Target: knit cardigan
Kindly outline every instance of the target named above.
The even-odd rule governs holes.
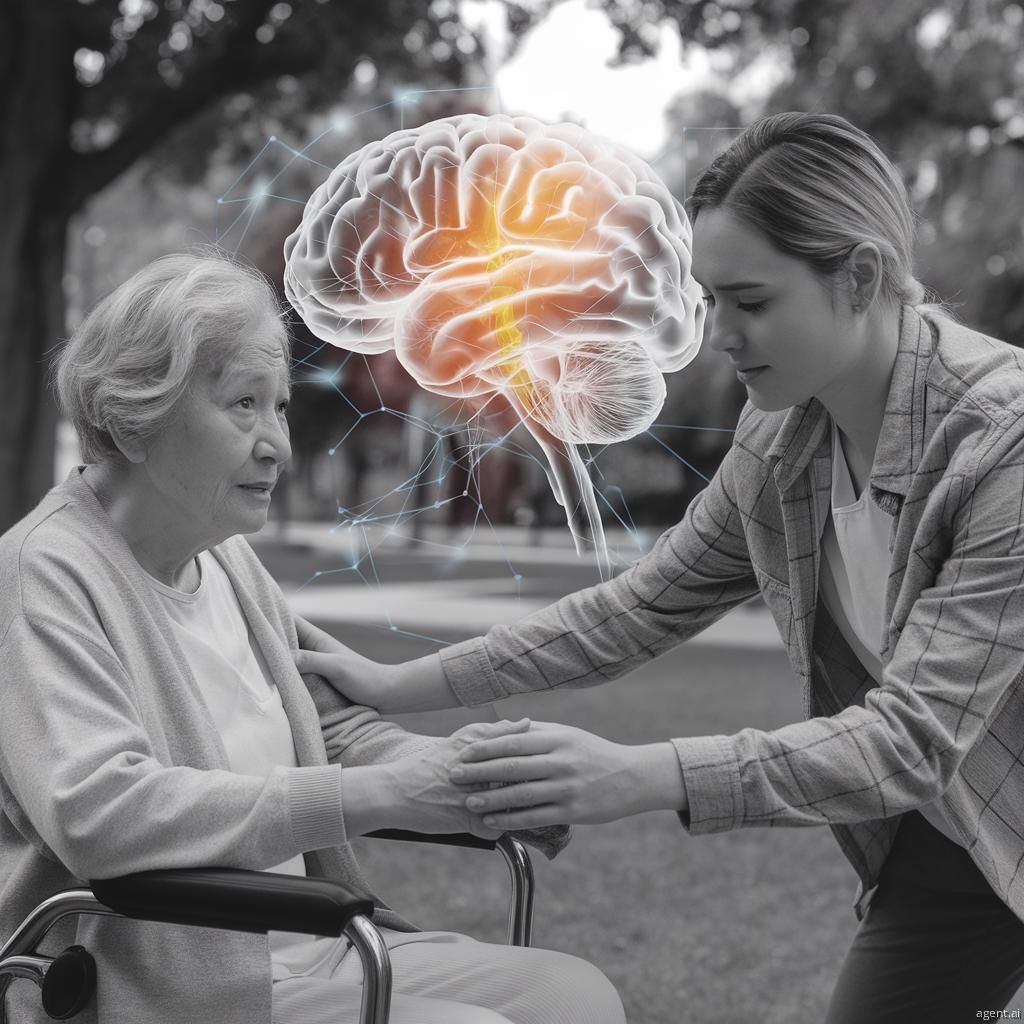
[[[42,898],[83,881],[157,868],[207,866],[265,869],[304,853],[308,874],[340,880],[369,893],[346,836],[341,766],[382,762],[424,749],[437,740],[408,733],[365,707],[352,706],[318,676],[299,677],[292,658],[298,641],[285,598],[243,537],[232,538],[212,550],[232,582],[248,624],[279,690],[293,733],[299,768],[279,767],[267,778],[231,773],[223,744],[147,577],[77,468],[34,511],[0,538],[0,934],[2,942]],[[76,1020],[109,1024],[152,1024],[187,1021],[247,1024],[271,1021],[271,967],[266,936],[85,916],[55,927],[42,948],[54,951],[76,941],[90,949],[98,964],[98,997]],[[18,981],[8,991],[10,1018],[19,1022],[45,1021],[37,989]],[[388,927],[409,931],[413,927],[385,908],[375,919]]]

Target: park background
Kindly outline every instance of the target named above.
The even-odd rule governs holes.
[[[843,114],[875,136],[901,167],[919,220],[918,276],[966,322],[1019,345],[1024,332],[1024,8],[995,0],[837,2],[833,0],[538,0],[534,2],[414,0],[9,0],[0,10],[0,190],[6,206],[0,224],[0,531],[12,523],[76,460],[75,446],[46,386],[51,353],[97,299],[149,259],[184,247],[216,243],[251,260],[280,286],[283,241],[298,221],[304,200],[342,157],[391,131],[462,112],[503,112],[576,122],[633,150],[655,168],[680,200],[707,161],[757,115],[777,109],[816,109]],[[445,407],[427,404],[389,354],[365,359],[323,346],[295,322],[296,389],[290,415],[295,456],[257,549],[298,608],[371,657],[398,661],[510,619],[597,578],[593,565],[577,556],[536,464],[517,449],[465,431]],[[826,830],[754,830],[690,840],[667,813],[578,830],[574,844],[552,865],[538,859],[537,942],[590,957],[613,978],[635,1023],[746,1018],[783,1022],[820,1020],[839,959],[855,928],[853,877]],[[736,611],[712,632],[614,686],[505,702],[498,714],[567,720],[623,742],[778,725],[800,714],[799,695],[764,610],[755,603]],[[702,488],[726,449],[744,394],[725,364],[706,350],[669,380],[666,404],[649,433],[592,454],[615,564],[636,558]],[[425,926],[453,927],[495,940],[502,935],[503,869],[476,854],[376,845],[364,853],[371,877],[403,912]],[[407,720],[433,733],[491,713],[466,711]]]

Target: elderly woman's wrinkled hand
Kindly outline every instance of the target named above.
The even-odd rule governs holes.
[[[404,808],[404,827],[427,833],[468,832],[490,839],[499,837],[505,829],[485,826],[480,815],[472,812],[466,807],[467,791],[488,788],[486,783],[474,786],[456,785],[451,778],[452,769],[460,762],[460,754],[474,742],[526,733],[530,727],[529,718],[515,722],[473,723],[463,727],[426,750],[408,755],[390,764],[388,770],[392,786],[400,794],[399,798]]]

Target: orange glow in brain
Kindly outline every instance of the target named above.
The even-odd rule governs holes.
[[[347,157],[308,200],[301,224],[285,243],[285,290],[293,306],[316,336],[339,347],[368,354],[394,349],[400,362],[423,388],[442,395],[483,401],[500,392],[542,446],[551,466],[552,487],[563,504],[584,503],[594,536],[588,538],[601,549],[600,519],[576,444],[620,442],[651,425],[666,397],[663,373],[680,369],[697,354],[705,314],[699,290],[690,273],[691,230],[684,211],[655,173],[631,153],[572,124],[547,125],[532,118],[467,114],[393,133]]]

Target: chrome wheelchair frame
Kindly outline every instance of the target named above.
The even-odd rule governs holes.
[[[54,957],[39,954],[38,947],[53,926],[69,916],[88,914],[259,933],[275,930],[348,937],[362,961],[364,977],[358,1024],[388,1024],[393,973],[387,948],[372,920],[374,908],[372,900],[340,883],[324,879],[226,868],[157,870],[93,882],[88,886],[61,891],[40,902],[0,949],[0,1024],[7,1024],[6,993],[12,980],[31,979],[40,989],[44,1010],[53,1020],[68,1020],[85,1008],[95,991],[96,969],[92,956],[82,947],[72,945]],[[508,868],[512,890],[508,918],[508,943],[527,947],[532,943],[534,882],[531,859],[523,844],[507,834],[493,841],[466,834],[430,835],[394,830],[383,830],[369,834],[374,838],[439,844],[500,851]]]

